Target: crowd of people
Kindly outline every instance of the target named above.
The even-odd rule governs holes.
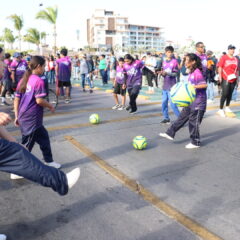
[[[44,186],[50,187],[61,195],[66,194],[79,178],[80,172],[78,168],[66,175],[58,169],[62,166],[53,160],[49,135],[43,124],[43,109],[47,107],[50,111],[55,112],[54,106],[46,100],[49,84],[56,86],[56,96],[65,95],[65,104],[71,103],[71,80],[81,80],[83,92],[87,92],[85,84],[89,84],[89,92],[93,94],[94,80],[101,76],[103,85],[111,84],[113,88],[114,105],[113,110],[125,110],[132,114],[136,114],[138,110],[137,99],[143,84],[148,86],[147,94],[153,94],[156,88],[161,88],[162,94],[162,112],[162,124],[171,124],[166,132],[158,135],[172,141],[177,131],[189,122],[190,143],[186,145],[187,149],[200,148],[200,133],[199,129],[208,103],[214,102],[215,88],[221,93],[218,115],[222,117],[235,115],[230,108],[231,99],[236,100],[240,66],[239,56],[235,56],[235,46],[229,44],[228,49],[218,60],[211,51],[205,49],[203,42],[197,42],[195,53],[187,53],[181,58],[174,51],[173,46],[167,46],[163,54],[155,54],[147,53],[141,57],[128,54],[116,57],[113,51],[108,55],[94,56],[83,54],[69,58],[67,49],[62,49],[56,57],[52,56],[45,57],[41,56],[24,56],[18,52],[14,52],[13,58],[0,47],[0,72],[2,105],[9,105],[6,101],[7,96],[14,102],[15,126],[20,128],[22,136],[21,145],[3,128],[12,120],[8,114],[0,113],[0,145],[1,149],[0,170],[11,173],[11,178],[16,179],[22,177],[32,180]],[[179,81],[188,82],[196,88],[196,99],[191,105],[180,110],[170,99],[170,89]],[[45,165],[30,153],[36,143],[40,145]],[[177,120],[171,122],[168,109],[169,103]],[[127,105],[126,92],[128,91],[129,103]],[[121,101],[119,101],[118,95],[121,95]],[[5,236],[0,234],[0,240]]]

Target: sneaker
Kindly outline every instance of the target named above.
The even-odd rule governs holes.
[[[59,169],[61,168],[61,164],[60,164],[56,162],[49,162],[51,163],[46,163],[46,165]]]
[[[225,113],[233,113],[231,109],[229,107],[225,107]]]
[[[166,133],[159,133],[159,137],[160,136],[169,140],[173,141],[174,139]]]
[[[117,104],[111,108],[114,110],[115,110],[119,108],[120,106],[121,105]]]
[[[137,110],[133,111],[132,109],[129,113],[132,114],[132,115],[137,113]]]
[[[4,102],[3,103],[2,101],[1,106],[10,106],[8,103]]]
[[[23,179],[23,177],[15,174],[10,174],[10,179],[15,180],[19,179]],[[1,240],[1,237],[0,239]]]
[[[90,89],[90,93],[93,93],[93,91],[94,90]]]
[[[0,240],[6,240],[7,238],[7,236],[3,234],[0,234]]]
[[[219,109],[219,112],[218,110],[217,114],[222,117],[226,117],[225,113],[223,109]]]
[[[170,124],[170,119],[164,119],[159,123],[164,124]]]
[[[186,145],[185,148],[188,149],[196,149],[200,147],[200,146],[192,144],[193,143],[190,143]]]
[[[128,106],[125,108],[126,110],[127,111],[131,110],[131,106]]]
[[[69,104],[71,102],[70,99],[66,99],[65,102],[67,104]]]
[[[120,111],[124,110],[126,107],[122,105],[119,105],[121,106],[117,109]]]
[[[74,185],[75,185],[78,180],[80,176],[80,168],[76,168],[74,169],[70,172],[66,174],[67,179],[68,183],[68,186],[70,190]]]

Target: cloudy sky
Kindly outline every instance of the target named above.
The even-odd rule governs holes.
[[[10,0],[12,1],[2,0],[0,11],[0,34],[4,27],[8,27],[13,28],[11,22],[5,18],[12,14],[22,15],[25,23],[24,29],[31,27],[36,27],[40,30],[45,31],[51,34],[51,27],[43,21],[39,20],[35,20],[35,15],[40,9],[39,4],[43,2],[43,7],[58,5],[59,13],[57,25],[58,35],[58,45],[72,47],[77,47],[87,45],[86,38],[86,19],[90,17],[95,9],[98,8],[109,10],[113,10],[122,15],[129,17],[130,23],[137,24],[143,24],[164,27],[164,35],[166,40],[172,40],[176,42],[182,43],[190,36],[196,41],[203,41],[209,50],[220,51],[226,50],[228,44],[234,44],[239,50],[240,46],[240,40],[239,21],[240,17],[239,10],[239,0],[230,0],[226,1],[220,0],[151,0],[145,1],[141,0],[135,1],[123,0],[119,1],[107,0],[87,0],[89,1],[76,0]],[[80,29],[80,39],[78,42],[76,31]],[[48,40],[51,41],[50,35]]]

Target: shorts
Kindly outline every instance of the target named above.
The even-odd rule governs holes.
[[[110,79],[115,79],[116,75],[116,70],[111,70],[110,73]]]
[[[119,94],[123,96],[127,95],[126,94],[126,89],[122,89],[123,84],[121,84],[117,83],[114,88],[114,92],[112,93],[117,94]]]
[[[59,81],[58,82],[58,87],[70,87],[71,86],[71,82]]]

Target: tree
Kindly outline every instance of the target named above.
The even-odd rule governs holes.
[[[27,30],[27,34],[24,37],[24,41],[29,42],[36,45],[38,49],[39,52],[39,47],[41,43],[41,40],[45,38],[46,38],[46,34],[45,32],[41,32],[41,33],[35,28],[30,28]]]
[[[54,43],[54,53],[56,53],[56,48],[57,50],[56,43],[57,36],[56,29],[56,24],[58,13],[58,8],[56,7],[49,7],[44,10],[39,11],[36,16],[36,19],[41,19],[46,21],[53,25],[53,29]]]
[[[13,43],[15,42],[16,36],[15,38],[12,32],[9,28],[5,28],[3,32],[3,37],[2,35],[3,40],[9,44],[10,45],[10,49],[13,49]]]
[[[23,27],[23,19],[22,17],[15,14],[14,14],[12,15],[11,15],[8,17],[7,18],[13,21],[15,30],[19,31],[18,32],[19,50],[21,51],[21,42],[22,38],[21,35],[21,31]]]

